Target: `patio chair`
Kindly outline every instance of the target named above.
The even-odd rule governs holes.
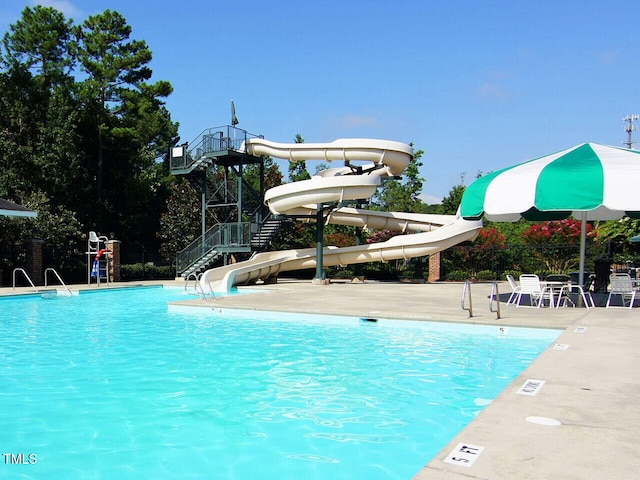
[[[576,284],[569,284],[561,288],[557,303],[557,306],[566,306],[568,302],[573,306],[577,305],[571,297],[573,295],[577,297],[581,297],[583,304],[587,309],[591,308],[595,308],[595,303],[590,291],[590,288],[596,276],[592,274],[588,277],[583,286]]]
[[[543,305],[545,300],[549,300],[549,307],[555,307],[553,296],[553,291],[548,287],[542,285],[537,275],[531,274],[524,274],[519,277],[520,283],[520,291],[519,291],[515,301],[516,307],[520,307],[523,295],[527,295],[529,298],[529,307],[539,308]]]
[[[633,306],[636,294],[631,277],[628,273],[614,273],[610,275],[610,290],[606,305],[606,308],[627,308],[631,309]],[[613,295],[619,295],[622,303],[622,306],[611,305],[611,300]],[[628,300],[628,307],[627,304],[627,298]]]
[[[510,285],[512,289],[512,292],[507,302],[507,305],[511,305],[514,304],[518,294],[520,290],[520,287],[513,276],[507,273],[506,278]]]

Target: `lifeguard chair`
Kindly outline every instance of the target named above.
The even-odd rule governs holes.
[[[108,286],[109,280],[109,262],[111,253],[107,248],[109,240],[106,236],[99,235],[94,231],[89,231],[86,254],[87,258],[87,272],[88,286],[94,280],[99,287],[103,280]]]

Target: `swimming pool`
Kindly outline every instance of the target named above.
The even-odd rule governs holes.
[[[72,297],[0,299],[0,426],[0,446],[0,477],[63,479],[215,478],[226,479],[266,478],[271,479],[408,479],[414,475],[559,335],[559,331],[510,328],[505,336],[498,328],[426,322],[392,321],[364,322],[359,319],[285,314],[260,314],[196,308],[168,307],[166,302],[183,298],[184,291],[164,287],[82,293]]]

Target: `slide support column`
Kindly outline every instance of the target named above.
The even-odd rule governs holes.
[[[314,284],[327,284],[326,276],[323,265],[323,237],[324,227],[323,204],[317,204],[316,221],[316,272],[313,281]]]

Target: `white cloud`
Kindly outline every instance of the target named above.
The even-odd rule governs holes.
[[[65,0],[31,0],[31,5],[34,6],[38,5],[46,7],[51,7],[63,13],[67,17],[78,17],[81,13],[80,9],[75,6],[72,2]]]
[[[618,62],[621,57],[621,53],[618,51],[604,51],[597,54],[597,58],[600,64],[607,66],[613,65],[618,63]]]
[[[342,129],[349,129],[363,127],[378,127],[379,125],[377,118],[371,116],[367,116],[354,114],[348,114],[338,119],[335,123],[335,126]]]
[[[432,195],[424,193],[420,195],[420,199],[426,204],[430,205],[435,204],[441,204],[443,199],[443,197],[439,197]]]
[[[477,95],[483,98],[502,100],[504,101],[513,99],[513,94],[508,90],[500,85],[493,83],[489,83],[487,82],[480,86],[476,91]]]

